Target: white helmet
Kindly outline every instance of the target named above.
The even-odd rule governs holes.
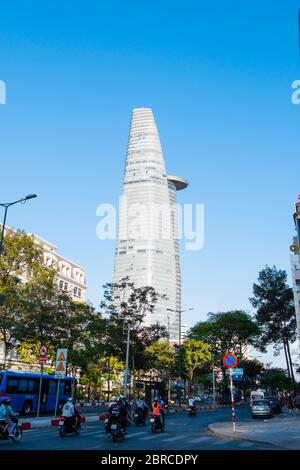
[[[111,400],[114,401],[116,401],[116,396],[112,396]]]
[[[73,397],[69,397],[67,401],[70,402],[74,403],[73,402],[74,398]]]

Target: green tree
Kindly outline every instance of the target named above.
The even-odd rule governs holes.
[[[202,340],[209,344],[211,348],[215,353],[216,359],[220,364],[223,374],[224,381],[226,381],[225,370],[222,362],[222,358],[225,353],[230,352],[237,354],[239,361],[243,361],[245,347],[249,345],[256,345],[258,337],[260,332],[258,327],[249,314],[241,310],[232,311],[208,314],[208,320],[204,322],[198,322],[191,328],[189,336],[192,339]]]
[[[258,281],[253,287],[253,297],[249,299],[253,306],[257,310],[255,318],[260,329],[261,350],[267,345],[273,343],[278,351],[283,347],[286,359],[288,375],[295,382],[290,350],[290,342],[296,341],[296,320],[293,296],[293,292],[287,283],[287,275],[285,271],[278,269],[274,266],[271,268],[267,266],[259,273]]]
[[[287,372],[285,370],[278,368],[273,368],[265,370],[264,374],[262,374],[260,382],[263,387],[267,388],[268,392],[270,393],[274,392],[279,391],[291,390],[293,386],[291,379],[287,376]]]
[[[205,365],[208,364],[211,359],[210,345],[200,340],[190,339],[185,341],[181,349],[182,350],[183,368],[188,378],[189,382],[189,394],[191,394],[193,388],[194,378],[195,372]]]
[[[0,339],[4,344],[4,359],[2,367],[6,368],[7,357],[8,353],[16,346],[19,327],[22,319],[20,313],[19,307],[21,298],[22,285],[22,281],[27,278],[28,280],[43,268],[43,257],[41,248],[36,244],[31,236],[27,235],[20,231],[15,232],[8,230],[4,238],[3,249],[0,261]]]
[[[176,358],[174,348],[170,345],[168,341],[164,340],[158,341],[153,341],[150,345],[146,347],[145,351],[147,359],[148,364],[148,368],[154,369],[160,373],[163,380],[165,380],[168,384],[168,398],[170,401],[171,381],[172,378],[175,374]]]

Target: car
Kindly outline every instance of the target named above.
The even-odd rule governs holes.
[[[253,400],[251,407],[252,418],[260,417],[271,418],[273,417],[274,412],[269,400],[263,399],[259,399],[257,400]]]
[[[274,397],[265,397],[266,400],[268,400],[273,410],[273,413],[276,414],[280,414],[282,411],[282,405],[279,400],[278,398]]]

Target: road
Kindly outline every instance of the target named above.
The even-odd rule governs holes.
[[[175,413],[167,415],[165,433],[152,434],[148,422],[145,427],[137,427],[132,423],[123,442],[114,443],[105,437],[103,423],[99,421],[83,424],[80,436],[71,435],[64,438],[59,437],[57,428],[43,428],[24,431],[22,440],[16,444],[6,441],[0,441],[0,450],[108,450],[202,450],[275,450],[273,446],[218,438],[207,433],[207,425],[213,422],[231,420],[231,408],[224,409],[199,411],[195,418],[188,417],[186,413]],[[248,420],[250,416],[249,406],[241,406],[237,411],[237,420]]]

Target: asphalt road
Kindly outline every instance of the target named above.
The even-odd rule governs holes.
[[[102,422],[88,423],[82,425],[82,430],[79,436],[70,435],[64,438],[59,437],[58,428],[43,428],[24,431],[22,439],[17,445],[10,441],[0,441],[0,451],[5,450],[106,450],[199,450],[274,450],[274,446],[263,445],[252,443],[218,438],[207,433],[207,425],[213,422],[231,420],[231,408],[199,411],[195,418],[188,417],[186,413],[167,414],[165,432],[155,434],[151,433],[149,422],[145,427],[136,427],[134,423],[130,426],[123,442],[112,443],[111,439],[107,440],[104,431],[104,426]],[[237,421],[250,419],[250,411],[248,406],[237,407]]]

